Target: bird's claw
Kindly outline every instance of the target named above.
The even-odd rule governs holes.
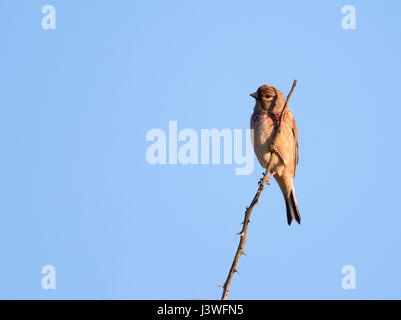
[[[262,177],[258,182],[259,187],[261,184],[262,186],[263,180],[264,178]],[[269,185],[270,185],[270,182],[271,176],[264,182]]]
[[[271,179],[274,175],[274,173],[271,173],[270,176],[267,177],[265,183],[268,185],[270,185],[270,181]],[[258,183],[260,185],[262,184],[263,180],[263,178],[261,178]]]

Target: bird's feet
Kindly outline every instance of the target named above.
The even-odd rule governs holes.
[[[270,185],[270,181],[271,179],[274,175],[274,173],[270,173],[272,174],[267,178],[266,182],[269,186]]]
[[[271,179],[274,175],[274,173],[271,173],[270,176],[268,176],[265,182],[269,185],[270,185],[270,181]],[[263,182],[263,177],[259,180],[258,185],[261,185]]]

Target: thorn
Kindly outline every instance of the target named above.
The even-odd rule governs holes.
[[[239,232],[235,235],[243,236],[243,232]]]
[[[234,273],[237,272],[235,273],[239,274],[238,270],[239,269],[235,268]]]
[[[224,285],[220,285],[216,286],[219,287],[224,288]]]
[[[242,251],[242,254],[246,256],[248,255],[244,252],[246,251]]]

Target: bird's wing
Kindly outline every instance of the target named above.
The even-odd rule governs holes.
[[[294,116],[293,115],[291,111],[290,115],[291,119],[290,124],[291,122],[292,131],[294,142],[294,160],[295,158],[294,165],[294,176],[295,178],[296,167],[298,163],[299,159],[299,148],[298,139],[297,128]]]

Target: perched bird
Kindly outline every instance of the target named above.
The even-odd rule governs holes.
[[[278,125],[281,112],[285,104],[285,100],[279,89],[269,85],[263,85],[256,91],[250,95],[257,100],[251,117],[250,126],[254,131],[253,143],[255,153],[261,165],[266,168],[271,156],[271,152],[274,152],[273,160],[270,172],[271,174],[266,181],[270,185],[270,180],[273,176],[279,185],[285,200],[288,224],[290,225],[294,218],[299,224],[301,219],[295,194],[293,183],[299,156],[298,139],[296,123],[291,110],[287,107],[284,112],[280,131],[273,145],[273,137]]]

